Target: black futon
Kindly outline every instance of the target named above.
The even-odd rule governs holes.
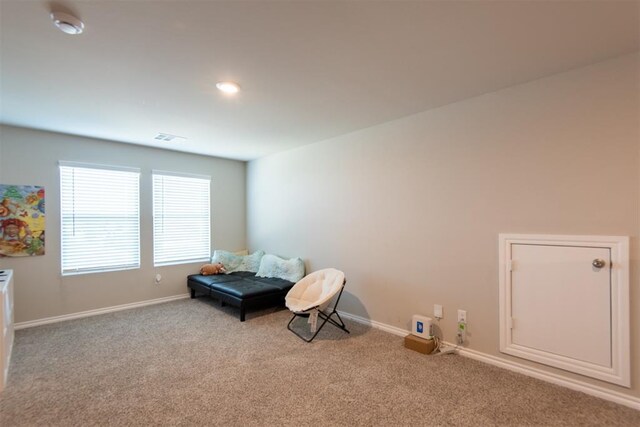
[[[257,277],[253,272],[235,272],[228,274],[210,275],[206,276],[198,274],[188,276],[187,286],[190,290],[191,298],[195,298],[197,294],[204,294],[219,299],[222,306],[228,304],[240,308],[240,321],[245,321],[245,313],[247,308],[268,307],[283,305],[285,296],[295,283],[282,279]]]

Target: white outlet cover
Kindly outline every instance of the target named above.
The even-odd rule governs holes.
[[[458,312],[458,322],[468,323],[467,322],[467,314],[466,310],[463,310],[459,309]]]

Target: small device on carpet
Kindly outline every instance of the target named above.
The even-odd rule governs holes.
[[[433,330],[432,319],[428,317],[420,315],[412,315],[412,334],[419,337],[426,339],[430,339],[433,335]]]

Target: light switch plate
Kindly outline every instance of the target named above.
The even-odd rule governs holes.
[[[436,304],[434,306],[434,317],[437,319],[442,319],[443,317],[443,310],[442,305]]]

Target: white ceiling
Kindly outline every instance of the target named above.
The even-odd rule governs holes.
[[[70,37],[56,29],[49,18],[49,2],[1,0],[0,59],[0,119],[2,123],[244,160],[304,145],[477,95],[627,53],[640,50],[640,2],[572,1],[540,2],[441,1],[333,2],[323,1],[274,2],[140,1],[76,1],[63,4],[85,22],[85,34]],[[214,88],[218,80],[237,80],[244,90],[235,98],[225,97]],[[178,144],[153,142],[153,138],[159,131],[187,137],[189,141]]]

